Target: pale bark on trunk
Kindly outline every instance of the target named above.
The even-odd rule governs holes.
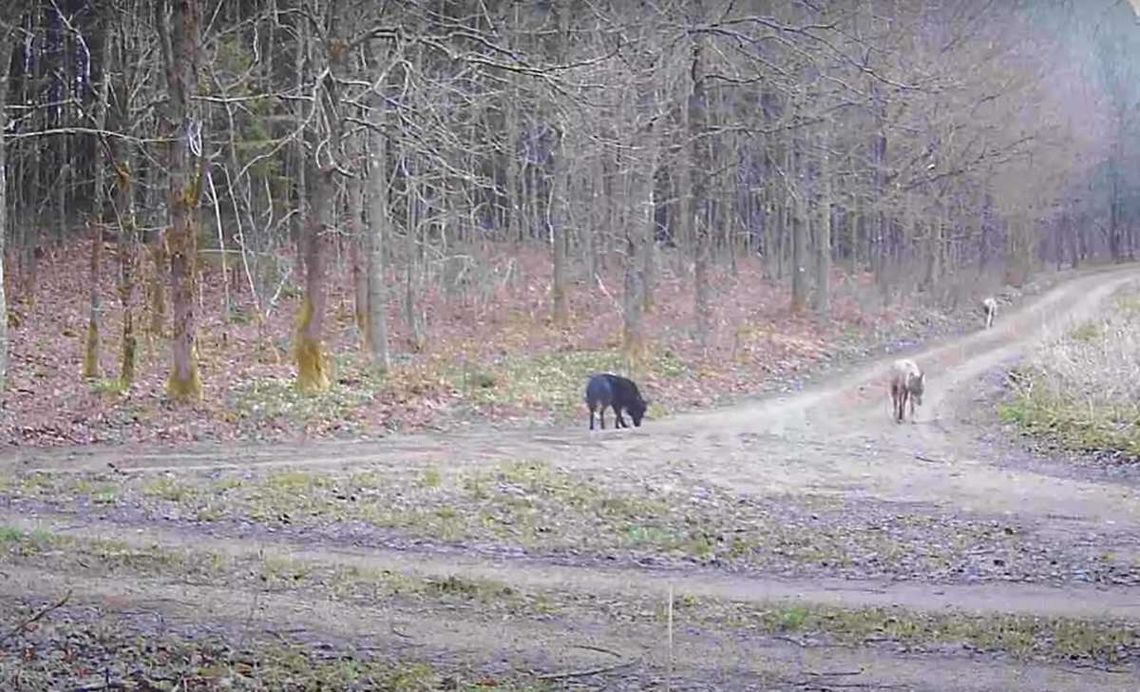
[[[303,133],[294,138],[291,149],[292,175],[296,207],[290,219],[290,233],[294,246],[294,272],[298,283],[305,274],[305,245],[309,227],[308,158]],[[305,54],[309,44],[309,21],[299,12],[296,16],[297,48],[294,64],[296,81],[295,86],[298,93],[303,92],[306,68]],[[294,117],[299,131],[303,128],[307,118],[307,105],[305,100],[299,98],[295,103]]]
[[[691,192],[690,210],[694,244],[694,316],[698,341],[703,348],[707,348],[711,334],[711,302],[710,269],[711,241],[707,205],[707,177],[711,161],[708,153],[707,130],[707,107],[702,60],[704,47],[701,36],[696,36],[692,46],[691,65],[691,91],[689,95],[687,111],[688,134],[691,151],[689,160]]]
[[[653,171],[657,164],[658,148],[656,125],[650,125],[644,139],[646,158],[641,165],[633,166],[626,175],[630,180],[630,194],[627,198],[639,212],[631,215],[630,223],[626,225],[625,238],[624,290],[623,301],[623,349],[630,373],[636,372],[644,361],[647,347],[644,326],[643,312],[645,284],[643,273],[644,263],[641,253],[645,252],[646,229],[653,224],[654,179]]]
[[[831,226],[832,204],[831,174],[829,146],[830,146],[829,134],[825,125],[822,134],[819,178],[818,213],[816,243],[816,262],[814,302],[813,308],[821,316],[826,317],[830,312],[830,286],[832,230]]]
[[[389,340],[387,318],[388,297],[386,282],[386,266],[385,253],[390,221],[386,137],[383,133],[373,130],[371,134],[368,193],[370,230],[368,237],[367,283],[368,289],[368,342],[373,366],[383,373],[390,368]]]
[[[119,383],[122,388],[129,388],[134,381],[137,347],[137,339],[135,331],[133,306],[136,289],[137,246],[138,242],[135,206],[134,202],[133,157],[130,144],[121,139],[115,146],[114,164],[116,172],[115,210],[119,227],[118,245],[119,267],[119,296],[122,315],[122,336]]]
[[[166,274],[168,265],[166,249],[166,231],[160,226],[146,242],[146,254],[149,261],[146,270],[146,301],[148,316],[146,331],[149,344],[153,337],[162,335],[166,319],[167,303],[165,293]],[[158,188],[159,177],[157,164],[151,163],[147,168],[147,181],[144,206],[147,211],[159,209],[160,195]],[[147,226],[158,225],[155,221],[156,216],[149,216],[146,221]]]
[[[567,246],[566,242],[567,222],[566,216],[562,211],[567,207],[567,201],[562,198],[566,194],[568,167],[562,142],[562,133],[558,132],[558,143],[553,153],[553,171],[549,197],[545,212],[547,233],[552,249],[552,285],[551,289],[552,311],[552,319],[555,325],[564,326],[569,323],[569,310],[566,285]]]
[[[366,250],[367,240],[363,223],[365,174],[362,172],[348,182],[348,228],[353,285],[353,307],[354,321],[360,340],[360,346],[365,351],[369,351],[367,326],[368,312],[368,279]],[[356,157],[362,162],[364,157]]]
[[[420,222],[416,209],[419,182],[413,177],[407,178],[408,200],[406,211],[405,262],[404,313],[409,332],[410,346],[414,352],[422,352],[427,346],[425,327],[419,302],[420,268],[420,253],[422,245],[428,241],[421,237]]]
[[[82,374],[84,378],[97,378],[101,376],[100,359],[100,322],[101,304],[100,279],[102,260],[105,183],[105,166],[98,162],[95,166],[94,193],[89,228],[91,237],[89,316],[85,344]],[[103,43],[101,53],[102,76],[95,105],[95,126],[100,131],[105,129],[109,99],[111,23],[110,17],[104,17]]]
[[[167,384],[167,392],[175,401],[191,401],[201,399],[202,387],[197,362],[195,313],[194,309],[198,223],[197,213],[202,187],[202,172],[194,160],[200,157],[204,139],[200,134],[201,122],[193,116],[191,99],[196,91],[200,55],[201,7],[199,0],[166,0],[158,4],[158,17],[168,89],[166,133],[170,139],[167,150],[169,231],[167,236],[170,264],[173,311],[172,368]]]
[[[792,292],[791,307],[794,312],[802,312],[806,306],[808,294],[807,251],[809,227],[803,187],[799,186],[793,193],[794,197],[792,205],[791,222],[791,252]],[[790,156],[791,164],[789,171],[789,179],[795,180],[802,164],[801,155],[794,140],[791,145],[793,151]]]
[[[9,369],[9,355],[8,312],[4,265],[8,220],[8,202],[6,173],[7,163],[7,153],[4,139],[0,136],[0,393],[7,388]],[[0,133],[7,130],[6,108],[10,74],[10,60],[15,44],[14,31],[10,28],[0,26]],[[10,8],[11,17],[23,10],[22,4],[15,8]]]

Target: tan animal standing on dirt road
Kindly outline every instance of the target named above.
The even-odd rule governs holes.
[[[985,327],[988,329],[992,327],[993,320],[996,315],[997,303],[993,297],[987,297],[982,302],[983,311],[985,316]]]
[[[916,405],[921,405],[925,382],[925,375],[914,361],[907,359],[900,359],[893,364],[890,381],[890,392],[892,400],[892,414],[898,423],[904,422],[906,404],[909,400],[911,422],[914,423],[914,413]]]

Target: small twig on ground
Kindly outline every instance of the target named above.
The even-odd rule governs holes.
[[[414,639],[412,636],[404,632],[397,628],[395,624],[390,626],[391,632],[399,637],[409,640]]]
[[[946,463],[942,460],[927,457],[920,454],[915,454],[914,457],[917,460],[926,462],[931,463]]]
[[[808,671],[804,673],[805,675],[817,677],[848,676],[853,676],[862,674],[865,670],[863,667],[856,670],[846,671]]]
[[[69,600],[73,592],[69,589],[60,600],[41,609],[31,616],[18,624],[18,625],[2,636],[0,636],[0,645],[16,636],[29,626],[33,624],[41,619],[51,612],[64,606]]]
[[[615,664],[587,669],[539,675],[536,678],[544,681],[565,679],[577,677],[585,677],[593,675],[609,673],[629,666],[634,664],[639,659],[630,659]]]
[[[621,654],[610,649],[593,645],[585,644],[576,644],[572,647],[575,648],[598,652],[607,654],[619,659],[622,658]]]

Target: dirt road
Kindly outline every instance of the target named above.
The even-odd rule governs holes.
[[[1033,615],[1095,622],[1111,617],[1140,624],[1140,490],[1136,486],[1005,462],[1016,450],[983,443],[965,415],[978,407],[978,378],[1050,335],[1094,314],[1105,298],[1139,276],[1131,267],[1078,275],[1015,312],[1001,315],[992,329],[935,344],[911,355],[927,371],[928,391],[916,424],[896,424],[887,416],[886,358],[791,395],[655,421],[634,430],[474,430],[444,435],[395,436],[380,443],[338,443],[296,448],[20,451],[1,460],[0,523],[31,536],[48,531],[55,542],[3,569],[0,596],[7,603],[48,600],[71,587],[73,604],[96,604],[102,617],[138,630],[140,611],[224,633],[289,630],[307,641],[364,643],[402,656],[492,670],[573,671],[546,682],[632,690],[658,686],[667,675],[673,689],[746,689],[1137,690],[1140,655],[1131,640],[1117,647],[1113,664],[1064,656],[1036,640],[1022,657],[1002,646],[961,646],[961,641],[985,641],[986,619]],[[360,573],[435,585],[453,578],[508,586],[509,600],[530,593],[506,615],[484,595],[457,603],[371,591],[369,597],[344,597],[342,591],[360,588]],[[909,613],[975,619],[907,638],[880,628],[849,642],[850,617],[831,615],[808,637],[800,608],[903,609]],[[273,588],[244,581],[239,573],[255,559],[264,578],[266,564],[307,564],[301,586]],[[151,551],[147,564],[107,559],[108,545]],[[670,650],[660,609],[670,590],[677,605]],[[204,575],[183,552],[207,551],[222,568]],[[753,624],[773,613],[785,620],[774,629]],[[559,604],[548,614],[534,605],[543,598]]]

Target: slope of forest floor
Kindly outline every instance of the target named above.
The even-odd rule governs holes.
[[[1015,310],[1002,311],[992,330],[978,329],[911,351],[929,377],[916,423],[897,425],[886,412],[885,379],[891,354],[790,391],[652,421],[638,429],[589,433],[579,423],[537,431],[473,425],[461,430],[393,434],[384,440],[180,449],[111,447],[56,453],[23,449],[0,457],[0,684],[22,689],[146,686],[168,689],[361,689],[988,690],[1114,691],[1133,688],[1140,666],[1140,489],[1074,466],[1067,476],[1017,464],[1017,445],[1000,446],[978,432],[989,374],[1116,306],[1118,291],[1137,282],[1134,266],[1078,273]]]
[[[571,287],[569,323],[558,327],[549,321],[549,267],[538,249],[509,257],[490,257],[450,280],[442,274],[418,300],[427,324],[425,347],[414,353],[401,296],[392,296],[389,320],[394,366],[385,378],[373,373],[362,354],[348,285],[332,284],[327,339],[334,374],[332,390],[320,396],[302,396],[293,389],[294,370],[289,349],[300,293],[290,281],[272,284],[276,301],[253,299],[241,272],[231,272],[227,287],[218,268],[205,264],[199,300],[199,352],[206,397],[199,406],[172,410],[163,393],[170,358],[165,339],[143,333],[135,383],[125,390],[117,380],[122,314],[113,282],[115,257],[104,257],[100,330],[101,379],[84,380],[81,375],[89,312],[88,272],[81,252],[51,253],[40,264],[34,290],[17,278],[13,310],[11,383],[0,418],[0,437],[7,445],[32,446],[135,442],[176,444],[194,441],[294,441],[312,438],[376,438],[395,431],[442,430],[479,422],[510,426],[559,423],[584,416],[580,395],[588,373],[625,370],[620,351],[620,275],[614,268]],[[684,274],[685,259],[663,252],[652,308],[645,319],[650,352],[636,376],[651,403],[650,418],[716,405],[757,393],[797,390],[809,379],[874,355],[911,349],[929,337],[970,332],[980,325],[978,279],[963,280],[938,294],[894,295],[888,308],[871,276],[835,273],[830,320],[790,314],[788,292],[766,277],[760,259],[739,258],[734,274],[726,268],[713,275],[713,332],[707,348],[700,347],[691,330],[691,278]],[[1050,273],[1024,289],[1001,291],[1002,310],[1058,278]],[[133,306],[136,325],[151,324],[141,289]]]

